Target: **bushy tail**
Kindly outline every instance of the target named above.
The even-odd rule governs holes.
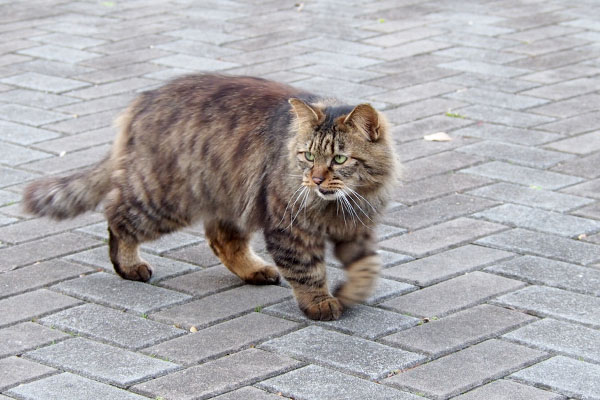
[[[60,220],[74,217],[84,212],[95,209],[109,189],[111,170],[111,160],[107,156],[105,160],[86,170],[64,177],[58,177],[42,179],[29,184],[25,189],[23,202],[25,211],[40,216],[46,216]]]

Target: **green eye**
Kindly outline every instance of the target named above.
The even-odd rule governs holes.
[[[315,155],[310,152],[305,152],[304,155],[305,153],[305,158],[309,161],[314,161],[315,157],[313,156]]]
[[[334,158],[335,163],[340,164],[342,164],[347,161],[348,157],[343,155],[336,155]]]

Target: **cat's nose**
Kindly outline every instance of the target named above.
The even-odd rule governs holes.
[[[317,184],[318,185],[320,185],[324,180],[324,178],[322,177],[316,176],[312,176],[312,178],[313,182]]]

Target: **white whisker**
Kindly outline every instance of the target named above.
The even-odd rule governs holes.
[[[285,217],[286,214],[290,206],[290,204],[294,198],[297,193],[302,190],[306,188],[305,187],[301,185],[290,197],[283,214],[282,218],[279,223],[278,226],[284,221]],[[302,193],[301,191],[300,195],[296,196],[296,200],[292,206],[292,210],[290,210],[290,219],[293,211],[293,207],[296,203],[299,197]]]
[[[351,192],[349,193],[351,193],[357,196],[361,199],[369,206],[370,206],[373,211],[377,212],[376,208],[365,198],[356,191],[348,187],[345,188]]]

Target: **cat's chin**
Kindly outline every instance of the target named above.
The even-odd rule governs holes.
[[[337,190],[324,190],[317,188],[315,191],[318,196],[322,199],[329,201],[333,201],[337,199]]]

